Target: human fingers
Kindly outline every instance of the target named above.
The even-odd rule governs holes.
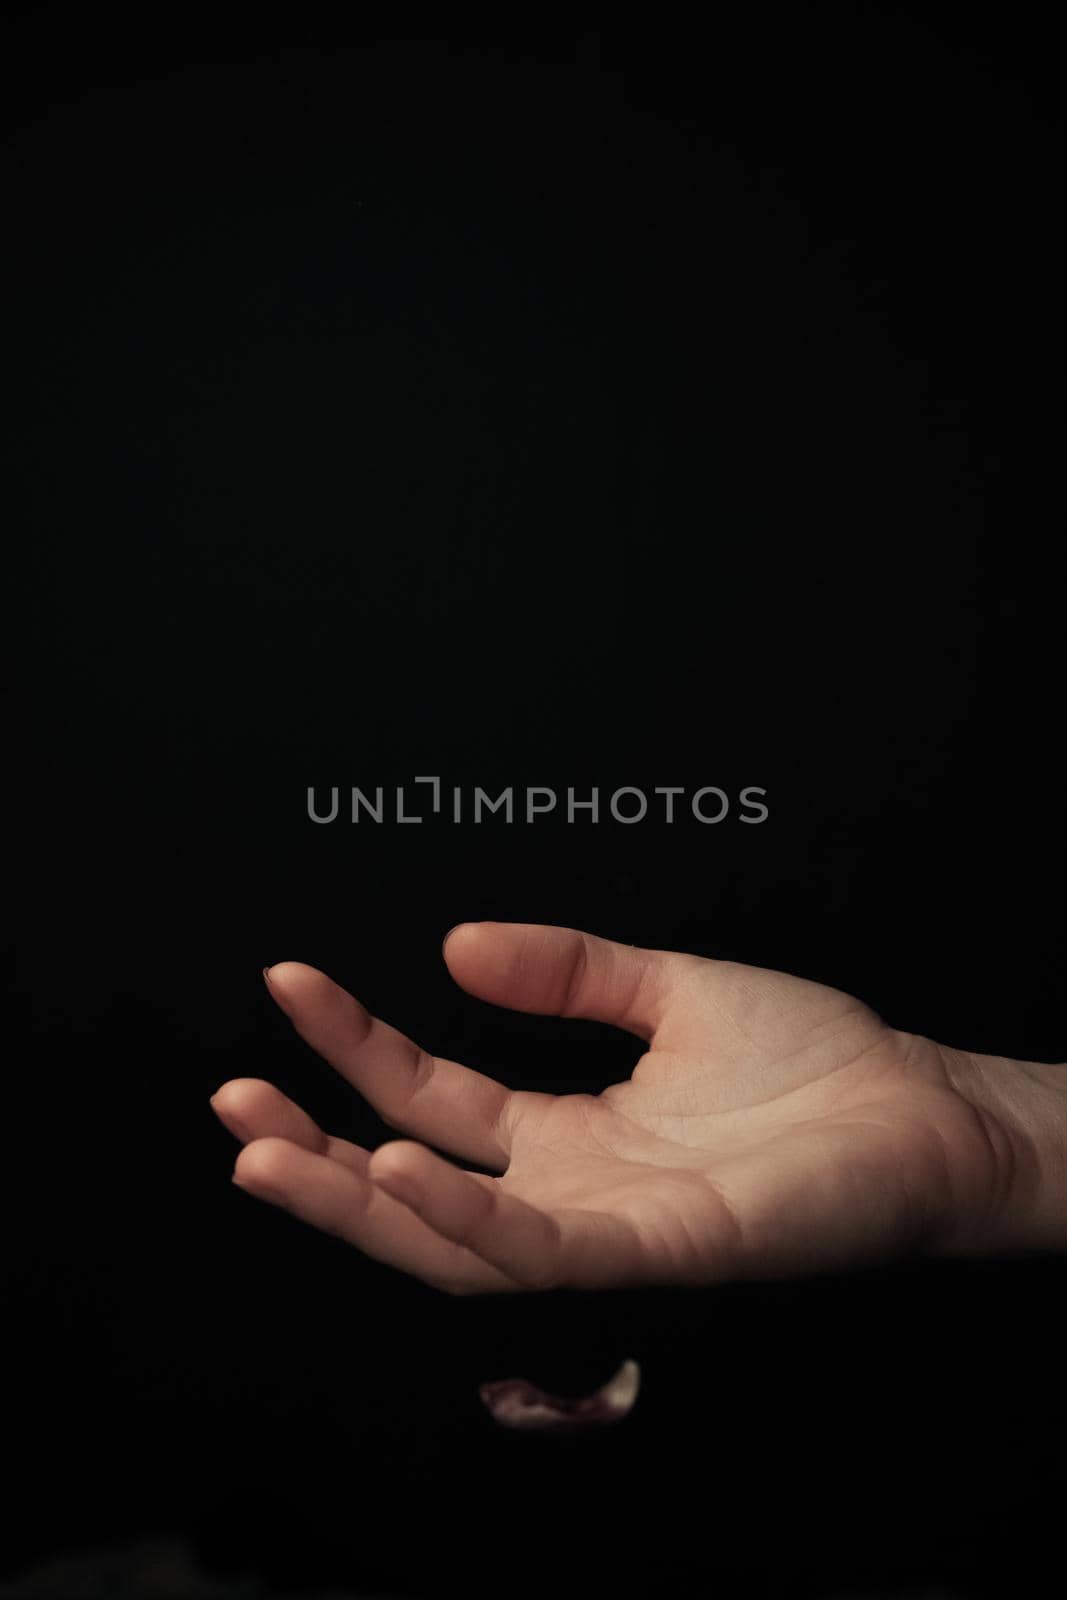
[[[266,1137],[278,1137],[341,1163],[360,1175],[366,1175],[370,1152],[356,1143],[328,1134],[300,1107],[269,1082],[251,1078],[238,1078],[225,1082],[209,1100],[215,1113],[232,1134],[244,1144]]]
[[[431,1286],[453,1294],[514,1292],[519,1285],[476,1253],[447,1238],[372,1181],[339,1162],[281,1138],[266,1137],[247,1144],[236,1159],[233,1181],[256,1197],[279,1206],[318,1229],[347,1241],[369,1256],[421,1279]]]
[[[304,1039],[360,1091],[390,1126],[478,1165],[503,1171],[508,1163],[515,1093],[497,1081],[451,1060],[432,1056],[395,1028],[368,1013],[355,998],[320,971],[300,963],[283,962],[267,970],[268,989]]]
[[[645,1256],[637,1231],[624,1217],[572,1208],[541,1209],[505,1191],[499,1181],[480,1183],[424,1147],[409,1141],[392,1141],[373,1152],[369,1170],[374,1182],[428,1223],[435,1232],[470,1251],[516,1283],[528,1289],[608,1287],[640,1282]]]

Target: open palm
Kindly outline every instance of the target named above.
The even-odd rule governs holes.
[[[1003,1164],[997,1133],[956,1086],[952,1053],[930,1040],[894,1030],[862,1003],[834,989],[776,972],[688,955],[633,948],[560,927],[468,922],[449,935],[444,956],[455,981],[475,996],[516,1010],[612,1022],[647,1042],[630,1078],[594,1095],[518,1091],[454,1062],[430,1056],[314,968],[287,962],[269,969],[268,988],[304,1038],[404,1136],[373,1151],[328,1135],[274,1087],[257,1079],[231,1079],[212,1098],[217,1115],[244,1144],[233,1177],[245,1189],[442,1290],[457,1294],[706,1283],[739,1277],[779,1277],[922,1249],[968,1247],[959,1218],[988,1220],[998,1205]],[[472,1172],[437,1151],[500,1174]]]

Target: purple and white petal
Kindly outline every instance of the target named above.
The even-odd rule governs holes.
[[[559,1396],[547,1393],[528,1381],[520,1378],[492,1380],[479,1386],[480,1397],[495,1420],[504,1427],[572,1432],[619,1422],[630,1412],[636,1400],[640,1385],[640,1368],[636,1360],[626,1359],[607,1383],[589,1395],[578,1397]]]

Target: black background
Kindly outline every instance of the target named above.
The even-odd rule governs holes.
[[[506,18],[262,7],[67,15],[47,6],[12,14],[4,54],[4,363],[14,404],[4,441],[17,686],[10,717],[16,1005],[30,1029],[8,1063],[9,1274],[6,1564],[149,1529],[179,1529],[218,1567],[255,1567],[277,1584],[335,1581],[391,1593],[607,1582],[686,1593],[836,1594],[942,1583],[957,1593],[1035,1592],[1063,1501],[1062,1267],[1053,1261],[893,1268],[804,1284],[452,1300],[232,1189],[234,1146],[206,1102],[229,1076],[268,1077],[334,1130],[371,1145],[395,1135],[293,1035],[262,989],[260,967],[287,958],[319,964],[405,1032],[520,1087],[597,1090],[627,1071],[641,1047],[604,1027],[509,1016],[457,992],[438,957],[445,929],[471,917],[546,922],[793,971],[856,992],[896,1025],[981,1051],[1062,1060],[1061,599],[1060,83],[1047,23],[1016,7],[995,22],[896,6],[704,15],[509,8]],[[332,825],[308,822],[307,785],[396,785],[428,772],[459,785],[766,787],[767,823]],[[628,1354],[642,1361],[645,1388],[627,1424],[591,1438],[534,1439],[499,1431],[480,1407],[478,1382],[517,1373],[574,1393],[596,1385]]]

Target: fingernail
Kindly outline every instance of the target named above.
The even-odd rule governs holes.
[[[442,953],[443,953],[448,942],[454,932],[460,927],[465,924],[461,923],[452,926],[446,933],[442,941]]]
[[[265,966],[262,970],[262,974],[265,980],[269,985],[270,979],[271,966]]]

